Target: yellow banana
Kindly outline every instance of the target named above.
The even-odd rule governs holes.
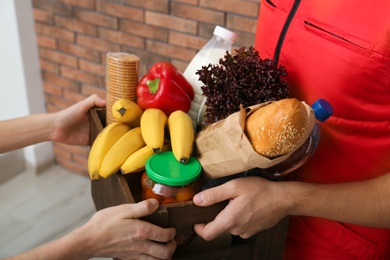
[[[164,142],[164,133],[167,121],[167,117],[165,113],[161,110],[156,108],[149,108],[144,111],[141,117],[140,124],[142,136],[147,146],[148,146],[156,153],[161,152]]]
[[[146,162],[154,153],[152,149],[148,146],[145,146],[140,149],[129,156],[123,164],[120,169],[121,169],[122,174],[126,174],[138,172],[145,170],[145,166]],[[162,152],[167,151],[171,148],[169,140],[168,142],[164,143],[163,147],[162,148]]]
[[[114,102],[112,106],[112,114],[115,119],[119,122],[125,123],[130,125],[132,127],[136,127],[140,126],[140,119],[143,112],[143,111],[140,106],[136,103],[128,99],[124,98],[121,98]]]
[[[170,134],[171,145],[172,151],[175,157],[179,162],[183,163],[187,163],[191,155],[193,150],[194,136],[194,131],[191,117],[186,113],[180,110],[177,110],[170,114],[168,121],[168,126]]]
[[[99,175],[104,178],[106,178],[118,171],[120,167],[130,155],[145,145],[145,143],[142,137],[140,126],[132,129],[122,136],[111,148],[107,153],[103,160],[102,164],[99,171]]]
[[[115,143],[118,140],[127,132],[131,129],[128,125],[117,122],[110,124],[104,128],[98,135],[92,145],[89,153],[88,160],[88,169],[91,180],[95,180],[99,179],[99,171],[103,160],[105,156],[109,150]]]

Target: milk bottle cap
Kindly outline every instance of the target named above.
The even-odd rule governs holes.
[[[214,31],[214,35],[218,36],[228,41],[233,42],[236,38],[236,33],[233,32],[227,29],[220,26],[216,26]]]

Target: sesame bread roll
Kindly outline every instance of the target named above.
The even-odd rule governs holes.
[[[286,98],[271,103],[258,109],[247,117],[245,124],[245,133],[256,152],[263,156],[271,158],[286,154],[292,151],[304,136],[308,120],[307,112],[305,106],[300,101],[295,98]]]

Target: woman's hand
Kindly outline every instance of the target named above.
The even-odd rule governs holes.
[[[153,199],[149,199],[136,204],[125,204],[101,210],[96,213],[85,226],[73,233],[77,236],[89,237],[87,244],[92,248],[92,254],[88,257],[114,257],[122,259],[169,259],[172,255],[176,247],[176,242],[174,241],[175,231],[172,227],[166,229],[138,219],[139,218],[151,214],[158,208],[158,202]]]
[[[95,93],[87,98],[69,107],[54,114],[52,129],[50,139],[55,142],[65,143],[71,145],[89,145],[90,123],[89,114],[89,110],[94,107],[104,107],[106,104],[106,100],[99,98]]]
[[[67,235],[59,239],[26,252],[6,259],[13,260],[34,259],[83,260],[98,257],[118,258],[123,260],[138,259],[170,259],[176,248],[176,244],[174,237],[176,233],[174,228],[163,228],[139,219],[144,216],[152,214],[159,206],[158,201],[154,199],[150,199],[134,204],[124,204],[103,209],[95,213],[91,219],[85,224]]]

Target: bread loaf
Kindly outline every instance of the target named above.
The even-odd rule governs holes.
[[[245,133],[247,136],[256,152],[262,155],[270,158],[279,156],[291,152],[304,136],[308,120],[308,116],[305,106],[300,101],[295,98],[286,98],[271,103],[258,109],[247,117],[245,124]]]

